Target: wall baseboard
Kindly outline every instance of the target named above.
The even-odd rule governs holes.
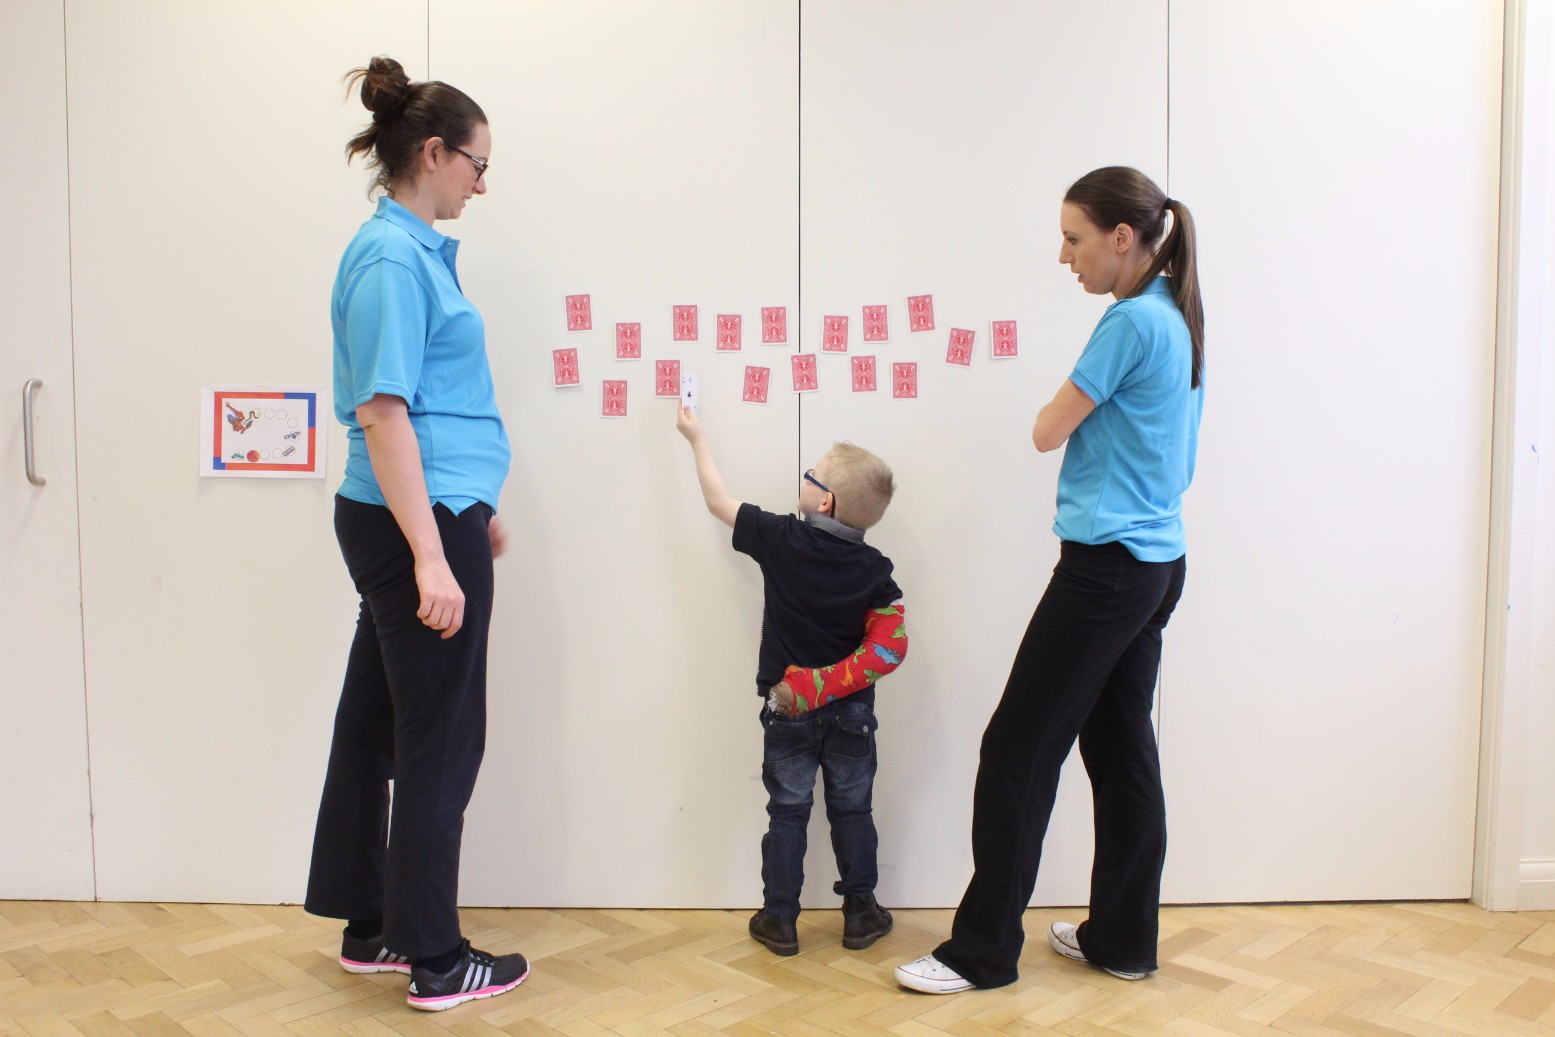
[[[1555,910],[1555,859],[1525,859],[1520,862],[1517,905],[1517,910]]]

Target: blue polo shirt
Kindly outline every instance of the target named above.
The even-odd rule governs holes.
[[[495,509],[510,465],[510,447],[498,409],[486,351],[482,317],[462,293],[455,267],[458,242],[436,231],[386,195],[346,248],[334,284],[331,308],[334,343],[334,405],[337,419],[347,427],[348,453],[341,495],[367,504],[386,504],[371,467],[356,408],[379,393],[404,398],[418,442],[429,498],[457,513],[479,500]]]
[[[1169,280],[1159,276],[1142,294],[1112,303],[1099,322],[1069,378],[1097,405],[1068,439],[1059,478],[1054,531],[1063,539],[1093,545],[1120,541],[1139,561],[1172,562],[1187,552],[1181,513],[1181,496],[1192,481],[1204,391],[1191,389],[1192,346],[1190,334],[1170,292]]]

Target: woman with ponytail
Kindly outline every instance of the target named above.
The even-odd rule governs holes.
[[[1055,921],[1047,934],[1054,951],[1130,981],[1156,970],[1160,881],[1166,844],[1165,809],[1151,711],[1165,628],[1182,592],[1187,562],[1180,499],[1192,480],[1203,397],[1203,315],[1196,272],[1193,222],[1188,210],[1134,168],[1108,167],[1089,173],[1069,188],[1062,206],[1060,260],[1088,293],[1114,297],[1066,380],[1036,418],[1031,439],[1042,453],[1067,445],[1059,476],[1055,531],[1061,539],[1060,558],[1018,651],[1002,698],[984,733],[975,790],[972,839],[974,874],[956,913],[950,938],[931,954],[895,969],[898,982],[911,989],[939,994],[1013,983],[1024,939],[1022,915],[1030,900],[1063,762],[1077,739],[1093,792],[1096,839],[1088,919],[1079,926]]]
[[[509,991],[529,974],[522,954],[495,956],[471,947],[461,934],[457,895],[462,826],[484,750],[486,658],[495,559],[506,543],[495,509],[510,463],[510,448],[496,403],[480,314],[462,294],[455,265],[458,242],[433,229],[436,221],[457,219],[471,197],[485,193],[492,137],[483,111],[466,94],[442,82],[412,82],[393,59],[379,57],[347,76],[374,117],[347,145],[347,159],[367,155],[381,198],[344,253],[332,294],[334,403],[349,440],[345,476],[335,503],[335,529],[348,570],[362,601],[337,713],[315,838],[305,907],[314,914],[348,920],[339,961],[348,972],[408,972],[410,1006],[435,1011]]]

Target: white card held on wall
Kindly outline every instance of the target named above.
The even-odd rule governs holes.
[[[697,409],[698,387],[698,379],[696,374],[684,374],[681,379],[681,405],[695,415]]]

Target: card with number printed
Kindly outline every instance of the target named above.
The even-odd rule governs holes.
[[[932,295],[926,295],[908,296],[907,305],[910,332],[931,331],[935,329],[934,313]]]
[[[851,358],[852,375],[851,386],[853,392],[873,392],[877,391],[876,374],[876,357],[856,355]]]
[[[947,363],[955,366],[970,367],[972,360],[972,353],[975,336],[974,331],[967,329],[951,328],[946,358]]]
[[[698,309],[696,305],[674,305],[673,310],[673,341],[698,341]]]
[[[741,349],[742,341],[742,315],[734,314],[718,314],[717,319],[717,330],[716,351],[737,351]]]
[[[576,386],[580,384],[580,377],[578,352],[576,348],[553,349],[553,383],[554,387]]]
[[[822,350],[826,352],[848,352],[848,328],[849,318],[845,315],[828,315],[823,317],[823,333]]]
[[[788,340],[787,323],[787,308],[780,306],[775,307],[765,307],[761,308],[762,322],[762,344],[787,344]]]
[[[616,356],[617,360],[640,359],[642,355],[641,350],[641,323],[616,323]]]
[[[793,391],[797,393],[818,391],[818,378],[816,358],[816,354],[795,354],[791,359]]]
[[[566,296],[567,331],[592,331],[591,299],[588,294]]]
[[[768,396],[770,369],[766,367],[754,366],[746,366],[742,402],[764,404],[768,403]]]
[[[628,382],[624,380],[603,380],[602,385],[602,417],[627,417]]]
[[[660,359],[655,361],[655,397],[678,397],[681,392],[681,378],[680,361],[676,359]]]
[[[917,362],[895,362],[893,366],[893,399],[916,399],[918,395]]]
[[[1017,329],[1015,320],[997,320],[991,322],[990,328],[991,352],[993,359],[1018,357]]]

